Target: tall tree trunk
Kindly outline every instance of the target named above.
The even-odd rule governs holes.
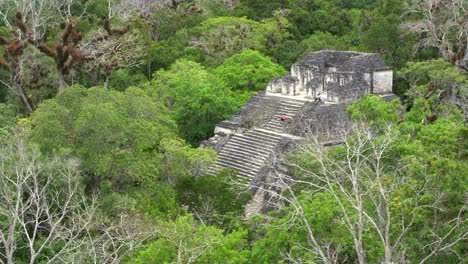
[[[107,89],[108,89],[109,85],[109,80],[111,73],[112,69],[109,67],[104,67],[104,88]]]
[[[107,89],[108,89],[109,77],[108,73],[107,75],[106,73],[104,83],[104,88]]]
[[[59,94],[63,93],[65,84],[64,78],[64,74],[63,73],[59,73],[59,85],[58,90]]]

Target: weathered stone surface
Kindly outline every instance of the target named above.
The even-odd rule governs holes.
[[[377,54],[368,53],[324,50],[307,54],[305,58],[292,66],[291,71],[287,76],[273,79],[268,85],[266,90],[256,94],[232,117],[218,124],[215,129],[215,136],[204,142],[204,146],[212,147],[218,152],[219,158],[215,166],[210,169],[213,174],[222,167],[229,167],[238,170],[239,176],[248,180],[253,192],[267,188],[270,191],[264,191],[255,195],[255,201],[246,211],[247,216],[263,209],[271,207],[272,190],[280,190],[282,185],[276,183],[270,173],[286,175],[288,170],[280,161],[282,155],[292,149],[295,144],[310,133],[319,136],[323,145],[333,145],[339,143],[337,135],[349,124],[347,108],[354,100],[360,98],[366,93],[375,93],[388,100],[398,98],[391,93],[393,73],[385,64],[381,56]],[[320,103],[313,100],[320,94],[327,96],[324,103]],[[286,121],[279,120],[283,114],[287,116]]]
[[[323,50],[310,53],[301,60],[293,65],[290,72],[287,76],[275,79],[270,82],[267,87],[267,92],[298,96],[308,98],[315,98],[320,94],[325,96],[327,101],[334,102],[339,102],[353,100],[360,97],[365,93],[391,93],[392,85],[392,72],[385,64],[384,60],[379,54],[356,52]]]

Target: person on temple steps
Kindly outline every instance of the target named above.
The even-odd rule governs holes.
[[[285,121],[286,119],[286,114],[282,114],[282,115],[280,119],[281,121]]]
[[[325,103],[325,96],[320,93],[319,94],[318,92],[317,97],[315,97],[314,102],[317,102],[322,104]]]

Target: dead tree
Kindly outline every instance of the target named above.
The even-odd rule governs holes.
[[[21,77],[22,64],[23,62],[22,57],[24,49],[27,47],[31,38],[27,29],[23,22],[21,13],[17,11],[15,18],[15,24],[21,32],[12,31],[13,39],[11,40],[4,36],[0,36],[0,45],[5,46],[5,50],[4,57],[0,59],[1,68],[9,72],[10,78],[10,82],[8,83],[1,81],[1,82],[18,96],[21,103],[29,114],[34,111],[35,107],[30,97],[26,93],[23,87]]]
[[[136,214],[122,214],[113,220],[102,215],[98,209],[98,194],[90,195],[86,194],[79,168],[79,162],[76,158],[55,156],[48,159],[43,158],[38,148],[31,146],[25,139],[20,129],[0,142],[0,264],[11,264],[21,262],[38,263],[120,263],[125,256],[142,247],[147,239],[155,236],[155,225],[145,220],[143,216]]]
[[[403,23],[402,27],[410,32],[415,33],[418,38],[415,48],[435,47],[439,50],[443,58],[464,71],[468,71],[468,20],[466,16],[468,9],[465,0],[451,0],[447,1],[437,0],[429,0],[423,1],[413,0],[405,5],[405,12],[402,17],[409,18]]]
[[[59,85],[58,89],[59,93],[63,93],[65,86],[65,78],[69,73],[71,69],[75,66],[81,65],[88,58],[86,53],[83,53],[80,49],[76,47],[78,43],[82,40],[82,35],[74,30],[74,24],[70,22],[66,24],[61,37],[59,41],[56,43],[54,48],[50,48],[45,44],[37,44],[37,48],[44,54],[54,59],[59,77]]]
[[[0,143],[0,217],[2,221],[0,228],[0,263],[10,264],[19,262],[18,256],[30,263],[36,263],[39,257],[44,258],[40,262],[49,263],[54,263],[64,255],[68,255],[70,251],[80,251],[82,235],[89,232],[92,226],[97,208],[95,197],[91,199],[86,197],[77,167],[79,161],[72,159],[59,159],[43,160],[37,148],[31,148],[21,136],[14,135]],[[54,247],[57,243],[61,243],[61,247]]]
[[[142,41],[141,35],[134,31],[131,31],[129,26],[119,28],[115,27],[111,27],[110,22],[108,17],[103,19],[103,30],[96,32],[88,44],[84,46],[84,50],[94,59],[87,65],[91,71],[96,71],[99,77],[103,74],[104,80],[104,87],[108,89],[109,83],[109,78],[112,72],[117,69],[136,67],[142,64],[141,57],[145,45]]]
[[[79,65],[87,59],[85,54],[75,47],[82,38],[81,34],[75,31],[71,22],[67,24],[62,34],[60,41],[57,42],[54,48],[50,48],[45,44],[40,44],[41,40],[34,38],[34,34],[25,24],[23,20],[23,16],[21,12],[16,12],[14,23],[18,30],[12,30],[12,39],[10,40],[5,36],[0,36],[0,45],[5,46],[5,50],[4,57],[0,58],[0,64],[1,68],[9,72],[10,78],[10,83],[1,82],[17,95],[21,103],[25,108],[28,114],[33,112],[36,107],[35,103],[31,95],[26,92],[26,87],[28,86],[28,82],[22,78],[23,65],[27,60],[22,56],[25,48],[29,45],[35,46],[41,52],[47,56],[53,58],[55,62],[59,77],[59,85],[58,89],[59,93],[63,92],[65,85],[65,77],[73,66]],[[34,78],[32,81],[35,82]]]
[[[112,38],[112,36],[123,35],[127,33],[129,29],[129,27],[128,26],[124,28],[111,28],[109,19],[107,16],[103,21],[103,27],[107,33],[108,34],[108,38]],[[112,60],[108,62],[110,63],[102,63],[102,67],[104,72],[104,87],[108,89],[109,79],[113,69],[114,68],[118,67],[118,63],[116,60]],[[107,43],[112,45],[109,48],[110,51],[115,52],[119,49],[119,45],[113,45],[116,43],[112,40]]]
[[[23,16],[23,21],[28,21],[28,27],[34,39],[43,39],[47,34],[50,27],[54,27],[60,25],[64,21],[69,22],[70,19],[79,20],[87,15],[87,10],[90,1],[72,0],[0,0],[0,19],[9,30],[16,30],[16,26],[10,20],[12,13],[19,11]]]
[[[398,131],[390,126],[379,134],[363,123],[356,123],[347,131],[342,131],[339,157],[331,154],[330,150],[318,136],[311,135],[296,147],[301,160],[289,160],[283,159],[275,161],[298,173],[295,177],[288,176],[276,166],[272,167],[272,180],[257,188],[257,192],[262,192],[285,204],[292,212],[290,222],[296,222],[307,236],[307,244],[297,245],[314,254],[322,263],[334,263],[339,254],[331,242],[324,240],[310,224],[311,216],[306,213],[306,206],[296,191],[308,189],[308,197],[312,198],[319,192],[328,194],[338,207],[340,212],[340,221],[345,228],[352,241],[357,263],[368,263],[364,249],[366,232],[372,231],[376,235],[375,243],[383,249],[382,263],[405,262],[406,239],[412,230],[417,228],[417,211],[429,208],[440,211],[446,194],[442,193],[436,195],[434,201],[429,202],[422,199],[425,193],[431,193],[430,175],[422,175],[424,184],[416,183],[414,179],[406,175],[411,165],[402,160],[388,162],[390,152],[398,137]],[[468,236],[466,229],[466,202],[448,222],[450,226],[445,229],[433,230],[434,241],[423,247],[428,249],[421,258],[421,263],[442,252],[447,252],[464,241]],[[412,190],[413,196],[406,198],[413,210],[405,211],[394,207],[393,201],[395,194],[405,188]]]

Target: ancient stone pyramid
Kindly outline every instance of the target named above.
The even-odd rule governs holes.
[[[388,99],[397,98],[392,92],[392,70],[386,66],[380,54],[355,52],[322,50],[310,53],[302,60],[293,65],[290,72],[286,76],[274,79],[268,84],[266,91],[262,91],[251,97],[249,101],[234,115],[229,119],[218,124],[215,129],[215,136],[204,142],[205,146],[213,147],[218,153],[219,158],[215,165],[210,170],[213,174],[222,168],[231,168],[238,171],[238,176],[251,187],[259,186],[268,181],[268,173],[273,169],[282,173],[287,173],[287,169],[274,162],[293,145],[309,133],[328,135],[322,144],[334,144],[332,135],[337,133],[341,126],[347,122],[348,118],[346,110],[349,105],[364,94],[371,93],[377,94]],[[319,96],[325,99],[325,103],[319,103],[314,99]],[[282,115],[286,115],[286,120],[281,120]]]

